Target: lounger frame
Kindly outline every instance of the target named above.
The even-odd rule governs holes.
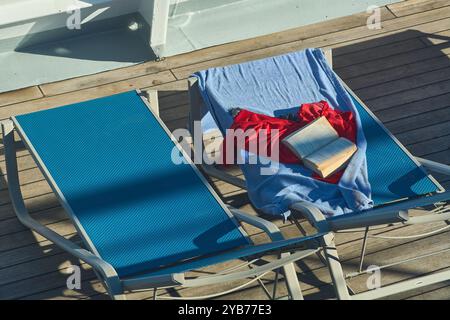
[[[242,279],[251,279],[247,284],[252,283],[268,272],[275,271],[278,278],[278,273],[281,269],[286,281],[290,299],[299,299],[303,298],[295,269],[294,262],[316,253],[321,249],[316,240],[310,239],[301,244],[307,249],[288,249],[289,252],[279,252],[278,259],[266,263],[253,266],[252,262],[246,263],[244,267],[252,266],[252,268],[243,270],[238,268],[228,272],[194,278],[187,278],[184,273],[177,273],[158,276],[139,276],[120,278],[115,269],[107,262],[100,257],[89,237],[71,210],[64,197],[31,143],[15,118],[1,122],[2,129],[9,193],[15,213],[20,221],[26,226],[41,235],[72,255],[90,265],[104,285],[112,299],[126,299],[126,292],[154,290],[154,299],[158,288],[179,287],[193,287],[210,285]],[[18,142],[15,141],[15,132],[19,135],[23,144],[30,153],[60,202],[72,221],[86,248],[83,248],[38,222],[32,217],[27,209],[21,192],[16,154]],[[274,224],[258,217],[249,215],[236,209],[225,206],[215,192],[184,151],[158,116],[157,99],[157,92],[145,93],[137,91],[141,98],[166,132],[189,162],[192,167],[220,203],[232,220],[249,224],[263,231],[268,235],[272,242],[285,240],[278,227]],[[148,98],[157,100],[151,103],[147,102]],[[220,296],[223,292],[211,296]],[[245,231],[239,227],[245,236]],[[272,298],[276,295],[275,289]],[[273,251],[266,254],[274,254]]]
[[[441,221],[450,224],[450,212],[439,214],[429,214],[418,217],[409,217],[407,210],[443,202],[450,201],[450,192],[445,190],[432,176],[427,176],[435,183],[439,191],[431,195],[403,200],[378,207],[361,214],[345,216],[341,218],[327,220],[323,213],[316,207],[306,202],[297,203],[291,206],[292,218],[305,218],[320,232],[326,232],[326,235],[322,237],[323,259],[329,268],[337,298],[342,299],[377,299],[437,283],[450,280],[450,270],[380,288],[356,295],[350,295],[334,241],[333,231],[340,231],[358,228],[366,228],[361,255],[360,270],[363,261],[370,227],[388,224],[402,224],[406,225],[431,223]],[[412,156],[406,148],[388,131],[377,117],[372,112],[343,81],[339,79],[346,89],[382,127],[398,145],[420,168],[446,175],[450,175],[450,166],[432,161]],[[197,78],[191,77],[188,81],[188,85],[190,104],[189,128],[194,128],[194,122],[201,120],[201,112],[204,102],[199,90]],[[245,180],[234,176],[212,165],[203,164],[202,169],[209,175],[246,190]],[[326,59],[332,68],[332,49],[323,49]],[[202,140],[214,138],[218,133],[207,133]],[[201,146],[194,146],[194,150],[204,150],[203,142]]]

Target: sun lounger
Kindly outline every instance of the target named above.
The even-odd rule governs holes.
[[[305,217],[319,230],[323,232],[347,230],[357,228],[365,228],[366,233],[362,250],[361,267],[364,254],[369,227],[394,223],[407,224],[429,223],[439,221],[450,221],[450,212],[446,209],[418,217],[409,217],[407,210],[448,201],[450,196],[425,169],[443,174],[450,175],[450,167],[430,161],[413,157],[364,104],[332,70],[331,50],[320,56],[317,49],[314,53],[319,55],[317,73],[310,72],[312,77],[327,74],[340,83],[331,86],[337,90],[345,90],[350,96],[359,114],[367,143],[366,157],[368,170],[368,178],[371,188],[371,197],[374,203],[373,209],[332,216],[327,215],[317,206],[309,202],[301,201],[290,204],[291,218]],[[220,108],[204,98],[210,93],[206,91],[207,84],[199,85],[199,80],[194,77],[189,79],[189,87],[191,107],[190,127],[194,129],[194,121],[207,120],[208,140],[212,135],[220,136],[220,131],[214,131],[210,121],[212,117],[208,113],[214,108]],[[260,85],[251,70],[253,63],[248,63],[237,66],[242,77],[241,81],[234,79],[228,83],[219,81],[221,89],[216,92],[229,94],[235,90],[241,90],[242,95],[233,98],[233,103],[240,107],[245,107],[252,98],[244,93],[254,94],[254,90],[245,86]],[[345,299],[350,297],[331,233],[324,238],[323,246],[338,298]],[[445,271],[438,274],[391,287],[381,288],[353,298],[377,298],[435,283],[448,280],[450,276],[450,271]],[[278,106],[282,111],[285,101],[291,101],[290,97],[283,96],[279,101],[273,102],[274,96],[280,96],[280,87],[288,94],[292,91],[285,88],[287,81],[276,83],[283,77],[266,74],[262,82],[265,88],[278,88],[276,93],[264,90],[259,94],[266,96],[272,107],[266,114],[273,115],[277,110],[272,106]],[[204,170],[210,175],[245,189],[253,181],[246,181],[221,170],[220,166],[204,165]],[[294,53],[286,56],[291,63],[293,70],[301,69],[304,61],[296,61],[300,55]],[[225,72],[225,68],[216,68],[209,74],[212,78]],[[258,66],[264,65],[265,59],[257,61]],[[203,145],[194,148],[202,151]],[[322,79],[315,79],[317,84]],[[265,108],[262,104],[257,108]],[[215,103],[221,99],[214,99]],[[258,96],[260,100],[265,99]]]
[[[99,99],[13,117],[2,123],[9,191],[16,214],[22,223],[81,260],[91,265],[113,299],[123,299],[126,292],[175,287],[195,287],[245,279],[252,283],[268,272],[283,270],[290,297],[294,299],[302,298],[293,262],[315,253],[321,248],[316,244],[325,234],[285,240],[276,226],[269,222],[225,206],[192,162],[177,165],[171,160],[172,149],[183,151],[160,119],[156,116],[140,92],[132,91]],[[16,156],[15,132],[18,134],[39,167],[83,240],[84,248],[79,246],[34,220],[28,213],[21,194]],[[239,268],[235,268],[212,275],[193,277],[190,271],[239,259],[247,261]],[[266,231],[272,242],[254,245],[239,223],[244,222]],[[277,254],[276,259],[260,259],[270,254]]]

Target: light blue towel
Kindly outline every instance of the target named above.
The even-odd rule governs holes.
[[[289,205],[301,201],[312,202],[326,214],[336,216],[373,207],[370,185],[368,181],[366,154],[366,142],[357,110],[351,98],[327,63],[322,51],[318,49],[308,49],[303,51],[225,67],[208,69],[195,74],[199,81],[199,87],[208,110],[204,110],[204,115],[201,128],[205,131],[218,127],[224,134],[234,121],[228,110],[238,107],[273,116],[278,116],[295,111],[301,104],[327,100],[332,107],[345,111],[352,111],[355,115],[358,129],[357,136],[358,151],[353,157],[338,185],[327,183],[311,178],[311,171],[300,165],[282,164],[246,164],[240,165],[247,182],[249,197],[255,207],[268,214],[289,216]],[[265,167],[275,167],[275,175],[261,175],[261,168]],[[243,150],[244,157],[250,156]]]

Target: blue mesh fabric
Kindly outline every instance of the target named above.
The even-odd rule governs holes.
[[[165,265],[184,259],[229,249],[248,244],[248,240],[240,231],[189,164],[175,165],[170,158],[174,144],[135,91],[99,99],[19,116],[16,119],[50,173],[71,209],[102,258],[114,266],[120,275],[124,276]]]
[[[354,103],[358,110],[367,142],[367,152],[368,178],[371,185],[372,192],[372,196],[375,206],[384,204],[393,201],[425,194],[437,191],[438,187],[426,174],[422,169],[418,167],[404,151],[388,134],[380,125],[365,109],[357,100],[353,98]]]

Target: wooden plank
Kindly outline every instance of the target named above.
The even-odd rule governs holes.
[[[20,281],[21,281],[55,271],[56,267],[60,271],[68,268],[72,265],[80,265],[80,261],[76,259],[68,253],[63,252],[63,253],[56,254],[48,256],[42,254],[42,259],[38,259],[1,269],[0,276],[0,287]]]
[[[159,93],[165,94],[169,94],[169,95],[176,91],[187,91],[188,85],[186,79],[181,79],[183,80],[180,80],[169,82],[159,85],[151,87],[153,89],[158,90]],[[143,88],[144,90],[148,88]]]
[[[22,113],[26,113],[43,109],[65,105],[71,103],[75,103],[114,94],[123,92],[134,89],[155,86],[167,82],[174,81],[175,79],[170,71],[162,71],[164,72],[157,73],[122,81],[91,88],[54,96],[41,98],[41,99],[31,101],[7,106],[0,108],[0,119],[4,119],[10,116]]]
[[[164,121],[166,124],[169,130],[173,132],[175,130],[179,128],[188,128],[188,118],[186,117],[187,118],[182,118],[170,121],[171,122],[165,121]],[[164,118],[162,119],[164,120]]]
[[[354,260],[359,258],[363,235],[363,231],[356,233],[337,233],[337,244],[340,251],[340,256],[343,262]],[[444,226],[444,223],[433,223],[433,224],[404,227],[398,227],[400,226],[378,229],[375,227],[370,233],[371,235],[380,236],[394,236],[398,237],[407,236],[413,234],[424,233],[432,231]],[[409,245],[420,241],[416,239],[392,239],[370,238],[368,245],[368,255],[378,255],[380,251],[402,248],[408,248]],[[390,259],[396,260],[405,256],[401,252],[394,252],[388,256],[387,254],[378,256],[382,261],[386,261]],[[405,254],[412,256],[420,252],[416,252],[412,249],[406,249]],[[420,240],[425,242],[433,237],[428,237],[428,238]],[[354,242],[359,240],[359,245]]]
[[[42,224],[45,225],[57,223],[67,221],[68,217],[64,210],[58,207],[54,207],[46,210],[35,212],[31,214],[34,218]],[[5,236],[9,234],[15,233],[28,230],[28,228],[21,223],[16,217],[12,217],[12,218],[0,221],[0,236]]]
[[[440,56],[435,58],[427,59],[388,69],[347,79],[345,81],[354,91],[372,86],[390,82],[392,81],[401,79],[445,68],[450,66],[450,56]]]
[[[450,165],[450,150],[444,150],[446,151],[436,152],[438,153],[429,154],[424,157],[425,158],[429,160],[439,162],[445,164]]]
[[[169,109],[178,107],[184,105],[188,104],[189,102],[188,92],[186,91],[178,91],[180,92],[175,92],[172,94],[168,96],[164,97],[160,99],[160,110],[165,111],[165,112]]]
[[[446,122],[450,121],[450,108],[437,109],[438,110],[402,119],[386,124],[386,126],[392,133],[397,134],[402,133],[406,133],[412,130]]]
[[[182,120],[187,120],[189,112],[189,104],[184,104],[186,105],[182,105],[168,109],[164,110],[164,116],[162,116],[163,121],[166,122],[170,123],[171,121]]]
[[[389,56],[411,51],[426,47],[419,37],[406,40],[392,43],[380,46],[351,53],[344,55],[340,55],[334,58],[334,66],[336,69],[377,59],[381,59]]]
[[[334,45],[333,55],[338,56],[348,54],[353,52],[365,50],[410,39],[438,33],[448,29],[448,18],[445,18],[436,20],[432,19],[426,22],[421,21],[416,25],[403,29],[395,30],[380,34],[368,35],[355,39],[351,39],[345,42]],[[431,44],[425,41],[426,46]]]
[[[23,231],[14,233],[4,236],[0,236],[0,252],[8,251],[47,240],[45,238],[33,231],[27,230]],[[68,221],[64,221],[46,225],[50,228],[56,232],[64,236],[68,236],[75,233],[75,229],[73,225]]]
[[[37,167],[33,167],[33,168],[23,170],[20,172],[21,184],[22,185],[24,185],[43,180],[44,178],[41,172]],[[0,191],[5,190],[7,190],[7,185],[6,178],[7,177],[2,175],[0,179]]]
[[[168,69],[168,63],[164,61],[159,62],[151,61],[148,62],[129,67],[121,68],[96,74],[79,77],[41,85],[40,87],[45,96],[50,96],[73,91],[78,91],[83,89],[90,88],[121,81],[140,77],[152,74],[159,73]]]
[[[25,203],[30,213],[38,212],[40,211],[57,207],[60,205],[53,192],[45,193],[42,192],[38,195],[25,199]],[[15,217],[15,214],[11,204],[7,204],[0,207],[0,219],[1,221]]]
[[[18,168],[19,166],[19,172],[22,171],[31,169],[36,167],[36,165],[30,154],[26,151],[23,151],[17,158]],[[0,171],[2,176],[3,176],[7,173],[5,161],[0,161]]]
[[[445,45],[438,45],[436,46],[426,47],[422,49],[412,51],[366,62],[345,67],[341,69],[337,67],[335,70],[341,78],[345,79],[352,78],[382,71],[383,70],[389,70],[396,67],[408,65],[414,63],[420,63],[421,61],[438,57],[445,57],[450,55],[450,48]]]
[[[62,282],[61,284],[62,286],[54,289],[41,292],[29,295],[22,296],[20,299],[27,300],[84,300],[89,299],[102,300],[109,299],[103,286],[100,281],[94,278],[95,279],[86,280],[81,282],[81,290],[71,290],[66,287]]]
[[[46,240],[39,243],[34,243],[30,245],[3,252],[0,253],[0,273],[3,268],[12,267],[24,263],[35,260],[49,257],[53,255],[65,252],[50,241]],[[81,241],[77,235],[75,234],[69,236],[71,240],[78,244],[81,244]]]
[[[410,131],[405,132],[397,135],[396,136],[403,144],[407,145],[417,143],[424,141],[430,141],[431,143],[435,143],[434,139],[436,139],[442,136],[446,136],[450,135],[450,126],[448,122],[443,122],[438,124],[434,124],[431,126],[424,127]]]
[[[40,98],[43,96],[41,92],[37,86],[32,86],[34,87],[30,87],[22,89],[1,93],[0,94],[0,107],[7,105],[21,102]]]
[[[383,24],[382,29],[376,30],[367,30],[367,26],[359,27],[311,38],[305,39],[303,43],[305,47],[323,47],[332,46],[336,52],[336,56],[389,43],[415,38],[426,33],[442,31],[448,29],[448,22],[449,18],[448,11],[450,8],[445,7],[443,8],[382,22]]]
[[[445,262],[450,258],[450,254],[443,254],[441,259],[424,259],[414,265],[410,263],[387,269],[383,269],[381,273],[381,282],[382,286],[385,286],[407,280],[411,280],[430,273],[440,271],[446,267]],[[367,281],[370,275],[365,273],[357,278],[350,279],[348,282],[351,288],[358,293],[365,292],[368,290],[367,285]],[[431,271],[427,273],[427,264]]]
[[[59,270],[40,277],[34,277],[26,280],[18,281],[14,282],[14,283],[2,286],[2,290],[0,290],[0,299],[18,299],[22,297],[27,295],[40,293],[48,290],[53,289],[60,288],[65,285],[67,278],[68,274],[62,274]],[[92,269],[85,270],[81,268],[81,275],[82,279],[94,279],[95,275]]]
[[[444,151],[450,151],[450,135],[442,136],[438,138],[431,140],[420,142],[413,144],[407,146],[408,150],[413,154],[420,157],[425,157],[429,154]]]
[[[22,146],[18,146],[18,142],[19,142],[16,138],[16,148],[17,146],[16,152],[16,156],[18,159],[22,157],[30,155],[29,154],[29,152]],[[5,162],[5,159],[3,149],[1,153],[0,151],[0,164],[2,164],[2,166]],[[4,165],[1,169],[5,169]],[[0,172],[3,173],[3,172],[4,171]]]
[[[398,17],[409,15],[417,13],[431,10],[449,5],[449,2],[446,0],[409,0],[407,1],[403,1],[388,5],[387,7]]]
[[[438,222],[429,224],[409,226],[395,226],[375,227],[371,229],[370,234],[374,236],[408,236],[417,232],[422,233],[426,233],[446,225],[442,222]],[[343,261],[353,259],[359,257],[360,249],[351,240],[362,240],[364,233],[362,228],[360,232],[347,232],[337,233],[337,243],[343,252],[342,257]],[[420,241],[425,241],[426,239],[419,240],[414,238],[408,239],[391,239],[371,238],[368,245],[372,246],[373,251],[368,250],[368,253],[377,253],[377,249],[388,249],[394,246],[403,246]],[[412,210],[411,215],[414,216],[420,216],[427,213],[425,210]],[[395,254],[392,254],[391,258],[396,259]],[[414,255],[413,251],[408,253]]]
[[[443,285],[434,286],[431,288],[427,288],[418,292],[415,294],[407,298],[407,300],[450,300],[450,285],[446,284],[448,285],[441,286]]]
[[[24,199],[32,198],[38,195],[48,193],[52,191],[49,185],[46,180],[42,180],[37,182],[32,183],[22,186],[22,191]],[[7,190],[2,190],[4,191],[0,191],[0,206],[2,206],[11,203],[9,195]]]
[[[422,87],[426,85],[437,83],[450,79],[450,60],[447,67],[440,69],[419,74],[412,76],[391,81],[387,81],[381,84],[376,85],[356,90],[356,94],[364,101],[373,99],[413,89],[418,87]]]
[[[450,81],[444,81],[419,87],[401,92],[392,94],[370,100],[364,101],[367,103],[371,110],[376,112],[380,110],[383,110],[397,106],[404,105],[418,101],[423,100],[450,92]]]
[[[326,34],[352,29],[357,27],[366,26],[367,18],[372,14],[370,13],[363,12],[348,16],[329,20],[301,27],[288,30],[273,34],[255,38],[254,40],[261,43],[265,43],[265,47],[272,46],[295,41],[312,38]],[[388,21],[393,19],[396,17],[385,7],[380,7],[382,21]],[[250,48],[246,42],[242,41],[242,46]],[[252,51],[260,48],[257,47],[253,47]]]
[[[436,95],[426,98],[422,99],[402,105],[397,105],[394,107],[383,109],[376,112],[376,114],[384,124],[400,119],[405,118],[412,116],[418,115],[425,112],[428,112],[444,108],[450,106],[450,92],[445,93],[445,91],[441,94]]]
[[[430,34],[424,35],[426,36],[421,37],[421,39],[424,44],[429,46],[442,44],[447,43],[450,41],[450,30],[446,30],[441,32]]]

